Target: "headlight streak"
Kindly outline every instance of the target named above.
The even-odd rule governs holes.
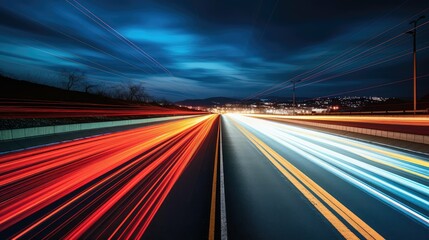
[[[60,235],[67,239],[86,238],[140,238],[164,200],[184,170],[207,137],[217,119],[217,114],[198,117],[161,124],[85,139],[78,140],[4,155],[0,155],[0,232],[8,231],[14,239],[32,236],[54,237]]]
[[[402,177],[374,167],[368,164],[363,163],[341,154],[318,147],[315,145],[292,138],[283,137],[275,139],[278,142],[300,154],[308,157],[307,153],[308,153],[316,157],[316,159],[320,159],[348,173],[349,174],[367,181],[372,180],[373,184],[378,186],[381,188],[407,200],[429,211],[429,202],[424,199],[390,183],[363,171],[364,170],[374,173],[411,188],[427,196],[428,190],[426,186],[414,182]],[[362,168],[361,169],[348,165],[341,161],[346,161]],[[308,147],[304,145],[301,144],[308,144]],[[334,157],[329,156],[336,156]]]
[[[318,142],[340,148],[361,156],[369,160],[401,170],[429,180],[429,161],[418,159],[413,156],[407,156],[406,153],[401,152],[389,149],[388,152],[381,147],[373,147],[373,145],[358,141],[310,130],[278,123],[271,122],[267,122],[267,124],[273,124],[281,129],[276,129],[276,131],[282,131],[289,135],[291,134],[300,138],[304,138],[309,140]],[[384,161],[380,161],[381,158]]]
[[[406,153],[397,151],[391,149],[385,150],[381,147],[374,147],[370,144],[332,135],[287,125],[280,125],[284,131],[288,132],[288,134],[294,134],[300,137],[319,142],[340,148],[361,156],[371,161],[397,169],[420,177],[429,180],[429,161],[418,159],[413,156],[408,156]]]
[[[311,179],[272,149],[238,123],[234,122],[234,124],[254,145],[289,181],[291,183],[301,192],[304,196],[332,225],[345,239],[359,239],[359,237],[345,225],[343,221],[333,214],[332,210],[358,232],[366,239],[384,239],[383,237],[363,221],[356,215]],[[330,206],[331,210],[326,207]]]
[[[272,136],[276,136],[277,142],[282,143],[284,142],[289,143],[297,148],[301,148],[307,152],[322,159],[328,159],[333,162],[335,162],[339,165],[344,167],[350,169],[352,174],[364,175],[369,178],[375,181],[382,183],[382,185],[387,185],[392,188],[406,195],[410,195],[410,197],[415,197],[424,202],[423,207],[428,208],[429,202],[408,193],[387,182],[383,181],[368,174],[362,171],[357,168],[346,165],[341,161],[345,161],[354,165],[364,170],[374,173],[390,180],[406,186],[424,195],[429,196],[429,187],[406,178],[398,175],[352,158],[340,153],[319,146],[308,141],[302,140],[298,137],[294,137],[294,134],[289,134],[283,131],[280,132],[284,133],[282,135],[278,134],[273,129]]]
[[[406,202],[402,202],[370,185],[373,185],[398,197],[414,204],[427,211],[429,210],[429,203],[428,199],[429,193],[427,182],[427,161],[410,155],[406,156],[398,151],[390,152],[390,154],[381,154],[392,150],[390,150],[373,145],[360,143],[358,144],[368,146],[367,151],[365,148],[354,151],[355,147],[345,146],[350,142],[359,142],[353,140],[316,132],[269,121],[236,115],[231,115],[232,118],[241,124],[262,134],[316,164],[389,205],[424,225],[429,228],[429,219],[427,215],[418,211],[412,207],[408,206]],[[342,154],[326,148],[324,144],[331,146],[337,147],[342,150],[348,151],[362,157],[368,154],[367,160],[376,159],[378,163],[385,163],[386,166],[393,165],[398,163],[398,159],[392,159],[395,157],[411,161],[402,162],[396,169],[406,168],[406,172],[414,172],[419,179],[423,184],[379,168],[363,162],[361,160],[349,157]],[[378,148],[381,150],[374,153],[368,150]],[[311,141],[323,143],[320,145],[309,142]],[[334,138],[338,141],[333,141],[329,138]]]

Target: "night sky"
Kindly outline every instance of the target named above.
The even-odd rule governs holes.
[[[150,95],[175,101],[190,98],[202,98],[218,96],[245,98],[293,78],[302,81],[297,84],[297,92],[300,96],[313,97],[341,94],[346,95],[366,95],[412,98],[412,80],[402,81],[412,77],[412,36],[404,33],[410,29],[409,21],[423,14],[427,17],[418,23],[423,25],[418,28],[418,74],[423,77],[419,79],[418,91],[419,97],[429,93],[429,75],[429,1],[399,1],[391,0],[331,1],[309,0],[291,1],[269,0],[242,1],[196,0],[145,1],[69,0],[49,0],[22,1],[2,1],[0,7],[0,70],[2,74],[57,86],[61,85],[60,71],[77,70],[85,72],[89,80],[101,87],[111,89],[120,84],[135,81],[141,81]],[[282,90],[275,92],[271,91],[258,95],[291,96],[291,89],[288,83],[274,88]],[[380,87],[374,86],[397,82]],[[352,92],[364,88],[368,90]]]

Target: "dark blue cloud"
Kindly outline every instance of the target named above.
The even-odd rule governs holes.
[[[15,76],[26,77],[37,74],[37,80],[56,85],[60,84],[60,72],[66,69],[78,69],[84,71],[90,80],[107,88],[129,81],[142,81],[151,95],[175,100],[216,96],[245,97],[302,74],[298,79],[303,79],[302,85],[315,81],[316,83],[300,88],[301,94],[311,97],[321,96],[411,77],[411,56],[405,55],[411,51],[411,37],[405,34],[395,37],[409,29],[408,20],[414,15],[428,8],[429,4],[425,1],[305,1],[198,1],[188,0],[166,1],[107,1],[103,0],[83,1],[68,0],[64,1],[15,1],[0,4],[0,69]],[[394,86],[372,92],[384,96],[410,97],[411,93]],[[429,47],[429,23],[419,28],[419,48]],[[429,64],[429,48],[419,52],[420,75],[429,74],[424,66]],[[429,81],[421,81],[419,88],[420,95],[429,93]],[[289,95],[291,91],[286,88],[271,95]]]

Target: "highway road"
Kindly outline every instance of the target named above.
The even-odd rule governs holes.
[[[71,141],[0,155],[0,239],[40,239],[44,238],[57,239],[61,238],[72,239],[84,238],[89,239],[133,239],[146,238],[170,239],[174,238],[189,239],[207,238],[212,214],[212,188],[214,165],[217,155],[219,138],[218,115],[206,115],[199,117],[195,117]]]
[[[267,120],[240,115],[228,114],[222,116],[222,129],[223,159],[225,167],[225,192],[228,235],[230,239],[408,239],[429,239],[429,159],[426,155],[395,149],[366,142],[354,140]]]
[[[429,239],[429,159],[428,155],[338,136],[270,120],[240,115],[228,114],[220,116],[205,115],[116,131],[58,143],[0,154],[0,239],[80,238],[94,239],[223,239],[297,239]]]

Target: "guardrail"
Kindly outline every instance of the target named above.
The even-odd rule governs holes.
[[[150,118],[142,119],[120,120],[114,121],[82,123],[75,124],[59,125],[27,128],[0,130],[0,141],[11,140],[30,137],[62,133],[69,132],[95,129],[113,127],[131,125],[139,124],[172,120],[178,119],[182,119],[197,116],[195,115],[188,115],[184,116],[174,116],[166,117]]]
[[[293,123],[301,125],[313,126],[316,127],[332,129],[350,132],[358,133],[375,136],[376,136],[412,142],[424,144],[429,144],[429,136],[414,134],[396,132],[380,130],[355,127],[322,123],[308,122],[304,121],[281,118],[280,117],[281,121]]]

